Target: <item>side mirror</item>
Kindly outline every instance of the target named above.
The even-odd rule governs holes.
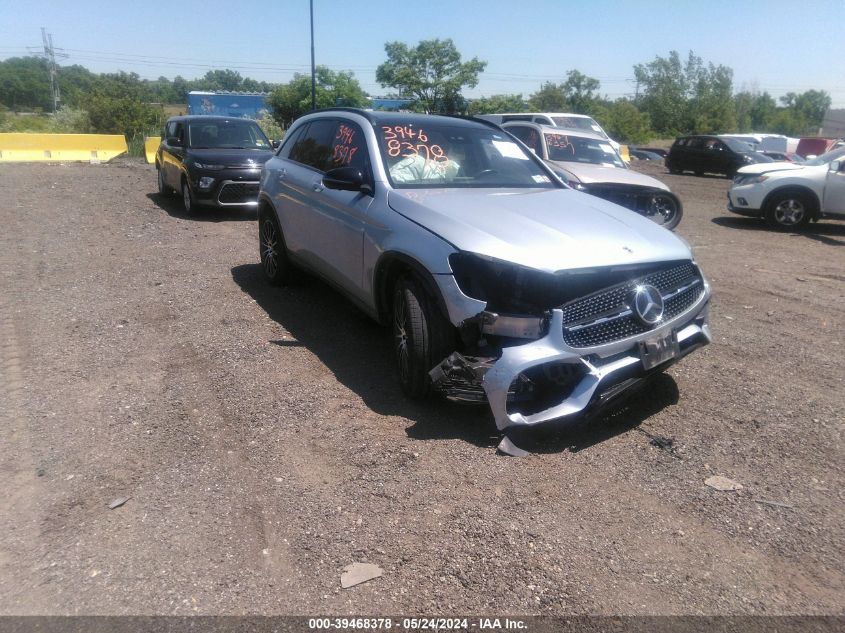
[[[364,182],[364,177],[361,171],[349,166],[332,169],[326,172],[323,177],[322,182],[325,187],[329,189],[360,192],[368,194],[372,194],[372,189],[369,184]]]
[[[272,149],[277,149],[280,147],[281,143],[281,141],[279,140],[272,140],[270,141]]]
[[[168,145],[175,146],[180,146],[182,145],[181,141],[178,137],[172,136],[174,137],[167,137],[166,142]]]
[[[836,172],[845,171],[845,161],[841,160],[833,160],[829,165],[829,172]]]

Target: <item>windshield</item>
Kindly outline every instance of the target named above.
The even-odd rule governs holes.
[[[411,119],[391,120],[390,125],[384,124],[376,126],[382,156],[391,184],[396,188],[452,188],[463,187],[550,188],[558,187],[537,159],[523,151],[507,134],[488,128],[454,124],[444,116],[443,122],[430,120],[420,123]]]
[[[749,153],[754,151],[752,146],[748,142],[729,137],[720,137],[720,140],[732,150],[738,153]]]
[[[734,147],[731,143],[727,143],[728,140],[739,144],[743,151],[755,151],[760,144],[759,142],[752,138],[748,137],[734,137],[720,136],[721,139],[732,148]]]
[[[825,153],[813,159],[805,161],[802,165],[805,166],[820,166],[841,158],[845,155],[845,147],[841,147]]]
[[[607,136],[597,122],[591,118],[587,117],[556,116],[552,118],[556,127],[559,127],[574,130],[578,130],[598,134],[606,139]]]
[[[241,120],[211,120],[207,121],[191,121],[188,126],[189,134],[189,147],[194,148],[264,149],[271,149],[269,141],[257,124],[251,121]]]
[[[591,139],[569,135],[553,133],[545,133],[544,135],[548,151],[549,160],[595,164],[613,167],[625,168],[624,162],[610,144],[596,139]]]

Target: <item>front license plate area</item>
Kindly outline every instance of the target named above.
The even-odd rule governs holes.
[[[645,370],[649,370],[659,365],[680,355],[679,345],[676,332],[673,331],[668,334],[647,339],[639,343],[640,353],[642,363]]]

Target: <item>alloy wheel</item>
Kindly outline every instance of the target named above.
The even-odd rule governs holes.
[[[261,242],[262,258],[266,275],[271,278],[275,277],[278,270],[278,235],[274,224],[271,219],[265,219],[262,225],[261,238]]]
[[[407,381],[409,377],[409,365],[410,361],[409,357],[410,353],[407,332],[408,327],[406,306],[404,298],[400,295],[396,299],[394,305],[394,333],[397,357],[399,368],[400,376],[403,382]]]
[[[193,203],[189,187],[187,183],[183,183],[182,191],[183,197],[183,203],[186,214],[191,214],[193,209]]]
[[[804,204],[801,201],[794,198],[786,198],[776,205],[774,212],[774,217],[777,223],[786,226],[794,226],[800,223],[804,218],[806,211]]]

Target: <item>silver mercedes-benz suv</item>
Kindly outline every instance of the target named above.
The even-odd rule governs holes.
[[[300,266],[330,282],[373,318],[392,327],[398,377],[405,394],[418,398],[434,391],[460,401],[488,401],[500,431],[552,420],[579,418],[604,406],[643,380],[711,339],[708,323],[710,289],[687,244],[671,232],[628,209],[570,188],[509,133],[486,121],[401,113],[373,112],[340,108],[318,111],[295,121],[277,154],[262,169],[259,200],[260,259],[268,281],[281,284]]]

